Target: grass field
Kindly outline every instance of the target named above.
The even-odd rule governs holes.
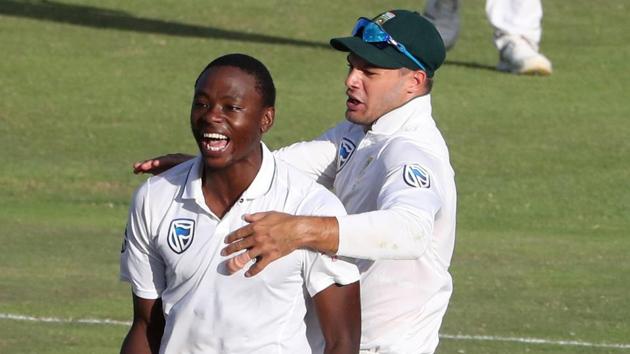
[[[193,80],[209,59],[228,52],[246,52],[268,64],[278,86],[278,120],[265,141],[273,147],[313,137],[344,116],[343,78],[346,70],[344,55],[325,48],[328,38],[348,33],[356,17],[375,14],[384,9],[380,1],[176,1],[172,0],[34,1],[0,0],[0,224],[0,353],[116,353],[127,330],[126,325],[20,321],[6,316],[54,317],[65,320],[90,318],[128,321],[132,318],[129,286],[117,280],[119,252],[130,194],[145,178],[131,175],[132,161],[171,151],[195,152],[188,121]],[[552,77],[518,77],[493,71],[497,58],[481,0],[465,0],[461,38],[438,73],[433,95],[435,117],[449,144],[459,190],[458,239],[452,269],[456,288],[443,327],[439,353],[615,353],[630,352],[630,103],[628,99],[630,32],[626,21],[630,6],[626,0],[546,0],[542,49],[555,64]],[[389,1],[388,8],[423,8],[420,1]],[[527,338],[546,340],[541,343],[525,342]]]

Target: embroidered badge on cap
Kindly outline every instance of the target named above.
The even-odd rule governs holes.
[[[337,166],[337,171],[341,170],[348,160],[349,160],[356,148],[356,145],[349,139],[344,137],[341,141],[339,148]]]
[[[168,240],[168,244],[171,249],[176,253],[181,254],[189,248],[193,241],[195,224],[194,220],[188,219],[174,219],[171,223],[169,229]]]
[[[382,26],[384,23],[393,18],[396,16],[394,13],[390,12],[385,12],[374,19],[373,22],[377,23],[377,24]]]
[[[403,176],[405,183],[412,187],[421,188],[430,188],[430,177],[428,173],[424,168],[417,164],[411,164],[409,165],[405,165],[403,172]]]

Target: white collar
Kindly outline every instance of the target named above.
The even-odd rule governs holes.
[[[264,143],[261,140],[262,154],[263,152],[261,166],[256,176],[250,185],[245,191],[242,196],[245,199],[255,199],[264,195],[270,190],[275,174],[275,160],[272,154]]]
[[[414,98],[403,105],[385,114],[376,120],[369,131],[374,134],[391,135],[398,131],[411,119],[424,119],[431,117],[431,97],[429,93],[425,95]]]
[[[275,174],[275,161],[273,156],[265,144],[261,141],[262,154],[263,154],[260,168],[251,184],[247,188],[241,196],[245,199],[255,199],[264,195],[269,191]],[[181,195],[182,199],[194,199],[199,205],[206,206],[202,190],[202,177],[201,173],[203,164],[201,154],[195,158],[195,159],[189,170],[185,185]]]

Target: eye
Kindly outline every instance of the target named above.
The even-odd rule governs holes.
[[[210,107],[209,104],[197,101],[194,101],[193,103],[193,107],[198,109],[201,108],[208,109]]]
[[[368,77],[371,77],[377,75],[377,73],[375,72],[373,72],[369,70],[363,70],[364,75]]]
[[[239,106],[235,105],[226,105],[226,110],[234,112],[238,112],[243,110],[243,108]]]

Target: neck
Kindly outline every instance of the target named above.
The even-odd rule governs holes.
[[[219,170],[208,168],[204,163],[202,177],[202,190],[206,204],[213,213],[221,219],[237,201],[243,193],[252,183],[261,167],[262,161],[262,148],[257,151],[246,158],[236,162],[225,168]]]

